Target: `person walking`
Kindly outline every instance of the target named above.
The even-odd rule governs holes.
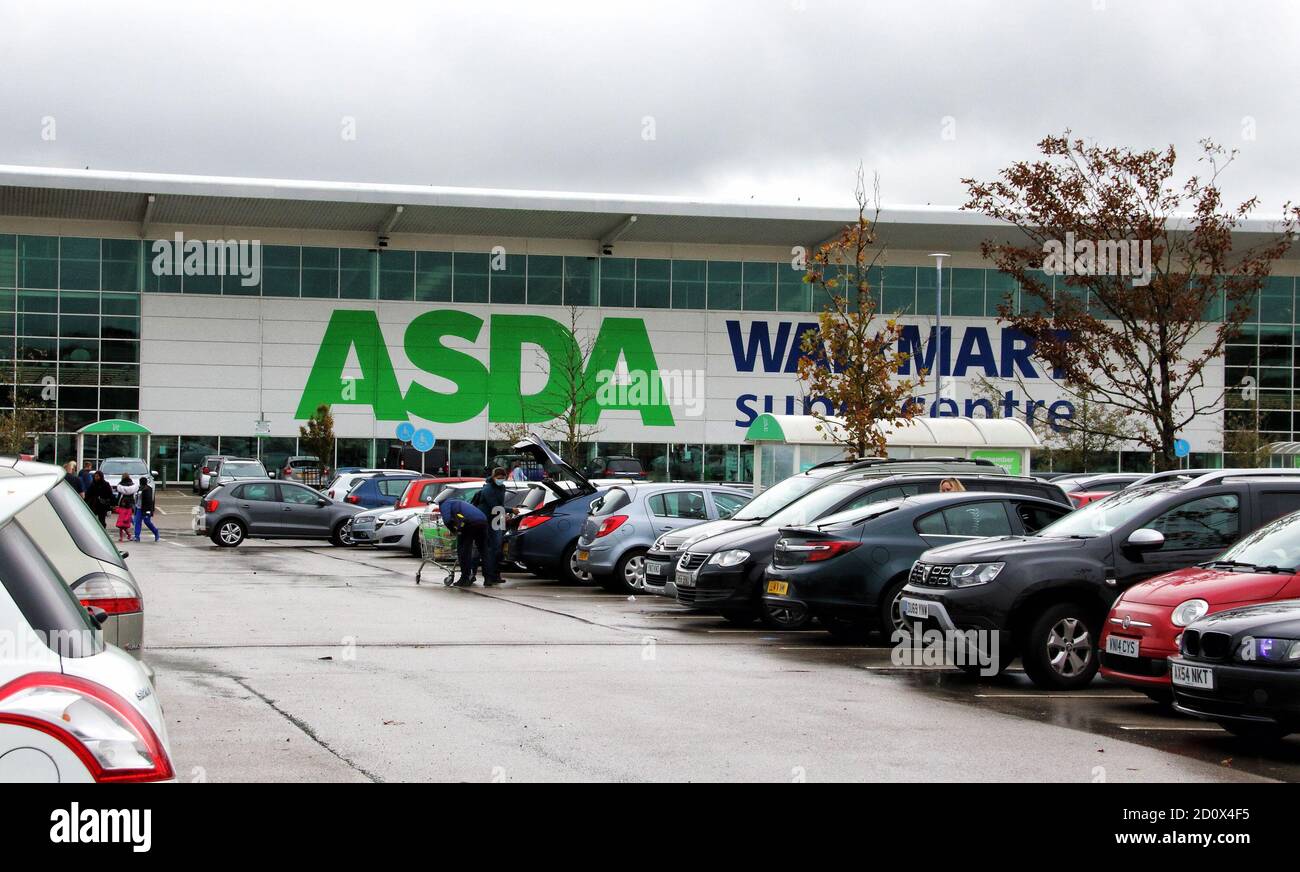
[[[83,486],[83,492],[88,498],[95,473],[92,462],[88,460],[83,462],[83,466],[80,472],[80,476]]]
[[[98,519],[101,526],[106,527],[106,518],[109,511],[114,506],[114,496],[111,486],[100,471],[95,471],[92,476],[92,482],[90,488],[86,491],[87,503]]]
[[[460,569],[460,577],[454,584],[460,588],[474,585],[477,562],[484,557],[485,535],[488,525],[488,520],[485,514],[469,502],[455,498],[448,498],[438,504],[441,520],[446,528],[457,536],[457,558]],[[485,562],[485,579],[487,576],[487,567]]]
[[[135,497],[134,522],[134,541],[141,542],[141,533],[142,523],[153,533],[155,542],[160,541],[160,534],[152,519],[155,509],[155,492],[148,477],[144,475],[140,481],[140,487]]]
[[[86,496],[85,491],[85,487],[77,470],[77,466],[75,461],[69,461],[64,464],[65,474],[65,480],[84,500]]]
[[[520,482],[527,482],[527,474],[519,461],[513,461],[509,477],[511,481]]]
[[[477,504],[489,520],[484,537],[484,556],[483,561],[485,586],[495,586],[503,583],[500,574],[503,536],[508,518],[511,512],[505,505],[507,491],[505,484],[507,473],[503,467],[495,467],[486,479],[478,497]]]
[[[119,541],[131,539],[131,528],[135,513],[136,497],[140,486],[127,474],[123,474],[117,486],[116,525],[119,535]]]

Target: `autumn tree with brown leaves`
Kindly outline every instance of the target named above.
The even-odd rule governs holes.
[[[867,197],[860,171],[856,194],[859,210],[858,221],[845,227],[836,239],[818,246],[807,263],[804,281],[812,285],[816,298],[824,301],[817,328],[801,335],[801,352],[797,372],[810,399],[825,399],[835,411],[835,422],[814,404],[809,411],[828,442],[841,445],[850,459],[886,455],[886,440],[880,425],[899,425],[915,416],[919,406],[911,402],[915,389],[924,382],[924,371],[917,380],[896,378],[909,353],[897,351],[901,328],[896,316],[876,318],[876,296],[867,280],[868,272],[882,253],[876,245],[874,219],[867,219]]]
[[[970,197],[964,207],[1014,225],[1018,239],[983,242],[982,254],[1021,285],[1024,302],[1017,311],[1009,298],[999,308],[1000,319],[1036,341],[1035,355],[1061,374],[1062,389],[1124,412],[1132,430],[1124,436],[1151,449],[1157,470],[1177,467],[1174,444],[1182,431],[1199,418],[1218,414],[1223,408],[1224,391],[1206,385],[1206,370],[1250,314],[1251,305],[1276,261],[1293,243],[1300,210],[1286,204],[1275,230],[1256,246],[1235,251],[1233,233],[1258,205],[1258,198],[1226,206],[1217,180],[1236,155],[1207,140],[1201,142],[1206,175],[1194,174],[1180,185],[1174,182],[1175,149],[1137,151],[1086,144],[1067,132],[1040,141],[1041,160],[1014,162],[992,183],[963,178]],[[1069,240],[1075,241],[1065,273],[1056,273],[1056,293],[1040,271]],[[1148,262],[1149,275],[1135,277],[1134,258],[1125,263],[1125,252]]]

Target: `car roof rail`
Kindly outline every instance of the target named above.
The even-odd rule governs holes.
[[[998,466],[993,461],[982,458],[973,458],[954,456],[938,456],[934,457],[888,458],[867,458],[856,460],[839,459],[824,461],[809,468],[809,470],[837,466],[845,466],[848,470],[866,469],[884,465],[903,464],[916,464],[929,463],[933,464],[958,463],[989,467]]]
[[[1216,469],[1198,469],[1189,469],[1167,470],[1146,475],[1131,483],[1129,487],[1138,487],[1149,484],[1158,483],[1180,478],[1195,479],[1208,474],[1221,471]]]
[[[1210,486],[1229,478],[1283,478],[1300,479],[1300,470],[1279,468],[1228,468],[1204,473],[1183,485],[1183,489]]]

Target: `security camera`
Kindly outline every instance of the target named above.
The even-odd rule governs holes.
[[[602,245],[602,256],[612,256],[614,251],[613,246],[609,244]]]
[[[379,235],[377,241],[378,247],[382,249],[388,247],[389,239],[388,235]]]

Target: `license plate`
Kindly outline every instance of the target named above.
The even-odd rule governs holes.
[[[790,583],[782,581],[777,581],[773,580],[768,582],[767,587],[767,593],[782,596],[787,595]]]
[[[1170,663],[1170,673],[1172,682],[1178,685],[1202,689],[1214,689],[1213,669],[1206,667],[1195,667],[1180,663]]]
[[[579,550],[577,553],[577,559],[580,561],[585,561],[589,559],[589,550]]]
[[[926,619],[930,617],[930,610],[929,603],[905,598],[901,604],[902,613],[908,617]]]
[[[1139,654],[1139,640],[1115,635],[1110,635],[1107,639],[1107,653],[1128,657],[1138,658]]]
[[[647,560],[645,564],[645,570],[647,575],[659,576],[664,574],[665,563],[660,561],[651,561]]]
[[[695,579],[690,573],[678,572],[675,575],[675,584],[679,587],[695,587]]]

